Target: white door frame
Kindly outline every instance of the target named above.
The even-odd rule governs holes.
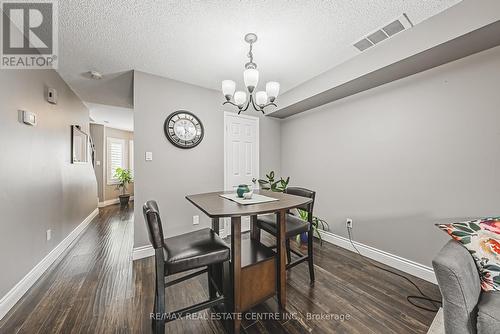
[[[260,121],[259,117],[253,116],[243,115],[231,112],[224,111],[224,190],[228,189],[227,164],[226,158],[227,148],[227,138],[228,126],[227,117],[235,117],[245,119],[256,120],[256,145],[257,155],[256,153],[257,159],[256,166],[255,171],[256,169],[257,179],[260,175]],[[225,226],[227,224],[221,224],[221,236],[225,237],[225,236],[230,234],[230,231],[226,231]],[[221,222],[225,222],[222,219]]]

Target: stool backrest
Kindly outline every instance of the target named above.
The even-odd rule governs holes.
[[[315,196],[315,191],[310,190],[305,188],[297,187],[288,187],[284,192],[288,194],[304,197],[311,198],[312,202],[298,207],[296,208],[304,210],[308,212],[308,221],[312,221]]]
[[[164,245],[164,239],[162,225],[159,212],[158,206],[155,200],[151,200],[146,202],[143,206],[143,212],[148,231],[149,238],[152,245],[155,249],[162,248]]]

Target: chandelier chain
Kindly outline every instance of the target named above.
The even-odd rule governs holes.
[[[253,47],[253,43],[248,43],[250,44],[249,51],[247,56],[249,57],[250,61],[250,63],[253,63],[253,55],[252,51]]]

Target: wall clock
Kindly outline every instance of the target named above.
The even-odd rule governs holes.
[[[187,149],[195,147],[202,141],[204,134],[204,129],[201,122],[193,113],[182,110],[174,112],[167,117],[164,124],[164,132],[169,141],[175,146],[183,149]]]

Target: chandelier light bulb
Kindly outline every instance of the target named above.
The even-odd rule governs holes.
[[[243,91],[236,91],[234,94],[234,100],[236,105],[241,106],[246,102],[246,93]]]
[[[267,94],[270,99],[271,103],[272,102],[275,100],[279,93],[280,85],[278,82],[271,81],[266,84],[266,90]]]
[[[259,77],[259,73],[257,69],[255,69],[249,68],[244,71],[244,81],[245,85],[250,93],[252,93],[256,86],[257,86]]]
[[[232,97],[234,94],[236,85],[234,81],[230,80],[223,80],[222,83],[222,92],[228,102]]]
[[[266,92],[264,91],[258,91],[256,94],[256,101],[257,105],[261,106],[261,107],[265,105],[267,102],[268,96]]]

